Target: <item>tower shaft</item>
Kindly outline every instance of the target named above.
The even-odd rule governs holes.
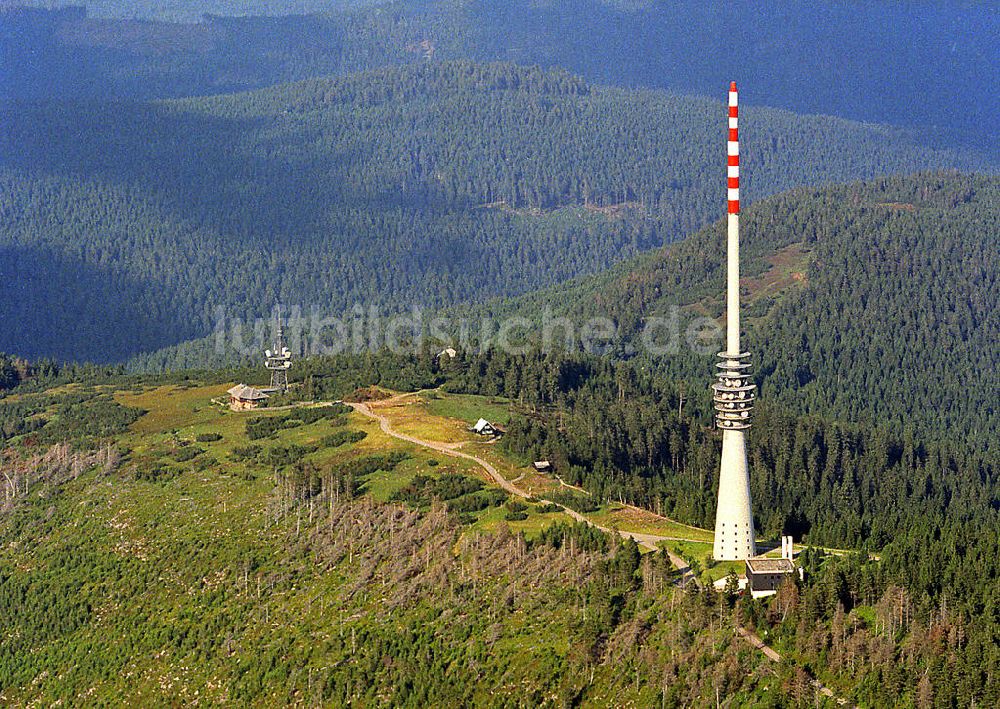
[[[750,353],[741,351],[740,341],[739,284],[739,214],[740,210],[739,179],[738,98],[735,82],[730,85],[728,115],[727,184],[728,207],[727,228],[727,296],[726,300],[727,334],[725,351],[719,353],[718,380],[713,386],[717,427],[723,431],[723,436],[713,557],[718,560],[741,560],[755,556],[755,533],[753,521],[745,436],[751,424],[752,409],[756,388],[752,381]]]
[[[731,214],[727,217],[727,345],[726,352],[740,353],[739,274],[739,213]]]

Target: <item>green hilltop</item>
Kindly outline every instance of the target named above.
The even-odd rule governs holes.
[[[284,17],[206,17],[194,25],[159,20],[252,7],[244,0],[172,0],[168,4],[101,1],[99,12],[131,19],[90,18],[84,9],[0,8],[5,71],[0,75],[0,594],[0,703],[5,705],[468,706],[1000,706],[1000,480],[997,347],[1000,336],[1000,189],[988,91],[994,19],[985,8],[758,8],[611,0],[392,2],[297,0],[299,9],[329,13]],[[682,92],[715,94],[720,70],[753,88],[741,109],[743,318],[761,392],[746,449],[759,549],[774,558],[778,535],[793,534],[801,571],[765,600],[738,593],[740,563],[711,559],[719,454],[708,389],[724,306],[723,105]],[[263,318],[277,304],[308,317],[422,311],[455,324],[521,318],[513,349],[482,330],[463,342],[428,333],[405,354],[374,346],[327,356],[294,356],[289,389],[255,412],[230,409],[229,387],[266,382],[259,355],[217,347],[216,318]],[[575,329],[572,342],[546,342],[543,322],[563,318]],[[579,327],[601,317],[616,334],[584,344]],[[653,352],[648,327],[656,318],[679,341]],[[481,417],[501,427],[495,438],[471,430]]]
[[[663,693],[656,676],[665,667],[686,677],[672,683],[665,700],[689,702],[710,695],[713,671],[695,665],[703,653],[729,661],[727,694],[749,697],[782,685],[719,624],[713,605],[673,587],[677,578],[664,554],[641,557],[635,544],[618,543],[532,501],[518,502],[485,482],[477,466],[388,438],[374,422],[339,404],[260,413],[232,413],[224,406],[226,384],[101,384],[73,384],[11,395],[0,410],[18,406],[47,421],[40,429],[12,438],[2,452],[17,491],[7,488],[1,515],[0,600],[9,623],[0,647],[0,696],[6,703],[230,703],[243,706],[307,704],[424,706],[434,704],[493,706],[648,703]],[[635,644],[636,636],[657,647],[698,634],[652,662]],[[469,438],[457,421],[428,414],[428,421]],[[459,409],[485,404],[472,398],[449,398]],[[623,661],[635,668],[626,677],[617,670]],[[760,668],[748,678],[741,666]]]
[[[895,433],[801,417],[762,405],[750,452],[765,549],[784,530],[811,546],[859,548],[865,553],[802,551],[806,577],[765,602],[699,589],[690,574],[675,571],[667,552],[681,556],[705,585],[733,567],[712,562],[708,531],[693,526],[709,523],[718,446],[699,412],[678,417],[676,387],[641,368],[578,354],[461,355],[451,362],[427,353],[309,358],[293,369],[292,393],[261,412],[229,412],[225,393],[234,381],[256,381],[254,370],[139,377],[84,367],[34,375],[0,396],[4,497],[0,520],[0,601],[11,621],[0,645],[0,696],[11,704],[197,701],[276,705],[295,703],[637,706],[706,704],[719,698],[767,706],[812,705],[811,677],[863,706],[927,699],[987,705],[998,697],[989,676],[997,670],[997,461],[933,442],[914,446]],[[483,414],[506,424],[507,435],[493,443],[468,432],[469,424]],[[774,666],[733,631],[739,626],[765,638],[786,660]],[[555,475],[535,473],[529,464],[543,453],[555,463]],[[643,548],[619,539],[614,530],[638,534]],[[570,519],[572,513],[604,528],[607,534]],[[355,410],[333,400],[365,401]]]

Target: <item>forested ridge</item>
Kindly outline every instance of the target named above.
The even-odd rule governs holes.
[[[236,417],[210,408],[207,393],[187,385],[157,389],[92,373],[60,391],[25,385],[16,408],[46,417],[41,429],[0,445],[5,474],[0,522],[5,542],[0,558],[0,602],[11,630],[0,642],[0,699],[7,703],[54,702],[81,703],[208,702],[255,706],[303,702],[342,705],[521,704],[571,701],[599,706],[615,695],[658,696],[663,689],[651,680],[667,664],[688,657],[691,665],[670,692],[693,701],[710,692],[708,667],[695,669],[694,662],[718,638],[733,665],[741,649],[726,635],[711,605],[694,595],[659,598],[673,576],[662,554],[640,561],[638,549],[562,523],[532,542],[504,527],[477,531],[455,511],[489,512],[507,496],[420,454],[406,449],[377,453],[356,445],[367,437],[339,406],[307,409],[282,417]],[[681,654],[641,659],[628,639],[633,625],[648,629],[661,608],[676,620],[656,635],[707,631]],[[734,695],[782,685],[763,672],[746,678],[732,668],[725,673]],[[615,658],[633,657],[636,674],[623,681],[610,662],[609,641]],[[402,494],[373,490],[373,478],[397,475]],[[437,480],[434,500],[415,499],[406,492],[429,480]],[[154,412],[121,405],[116,399],[143,396]],[[59,435],[54,446],[45,432]]]
[[[459,62],[387,69],[336,79],[316,79],[239,95],[149,103],[74,101],[6,102],[0,148],[0,246],[5,287],[17,297],[4,299],[1,349],[36,358],[115,360],[211,332],[218,307],[230,317],[265,316],[277,301],[335,315],[356,304],[391,311],[415,305],[428,308],[518,293],[602,269],[626,256],[670,242],[714,218],[719,209],[721,108],[717,102],[646,91],[592,86],[561,70]],[[953,152],[923,148],[889,128],[752,108],[745,112],[746,197],[750,200],[797,185],[980,162]]]
[[[953,1],[906,7],[889,4],[816,5],[812,3],[759,4],[685,1],[662,3],[603,0],[512,1],[499,4],[485,0],[354,2],[347,0],[289,0],[278,4],[242,0],[88,1],[89,15],[80,7],[54,11],[23,9],[16,5],[53,5],[47,0],[21,0],[0,11],[4,56],[13,70],[0,78],[0,95],[23,97],[156,98],[225,93],[326,74],[342,74],[384,66],[464,59],[564,67],[593,81],[714,96],[731,76],[747,83],[751,103],[911,127],[927,140],[971,146],[997,157],[1000,146],[988,125],[999,104],[988,89],[997,79],[997,16],[988,5]]]
[[[942,172],[820,188],[803,188],[762,200],[745,210],[741,218],[744,334],[754,358],[762,398],[799,413],[917,432],[921,437],[959,441],[978,449],[993,447],[998,414],[993,398],[1000,385],[994,361],[1000,331],[995,304],[1000,296],[996,210],[999,186],[996,178]],[[490,321],[497,323],[514,316],[526,317],[535,324],[527,330],[527,342],[541,346],[544,321],[568,317],[577,330],[571,348],[580,347],[581,326],[593,317],[609,317],[617,326],[616,338],[598,345],[612,358],[634,359],[666,380],[687,385],[686,398],[707,407],[715,350],[699,354],[690,348],[683,333],[696,318],[709,317],[724,325],[724,226],[719,221],[680,242],[626,261],[605,272],[515,298],[445,310],[452,323]],[[135,359],[130,365],[138,369],[194,368],[228,360],[214,352],[215,341],[208,338]],[[669,354],[650,353],[643,338],[650,318],[664,317],[669,323],[677,307],[677,346]],[[563,330],[556,328],[554,345],[561,346]],[[475,348],[489,344],[474,339],[467,344]]]
[[[750,349],[762,359],[761,398],[748,446],[757,527],[769,538],[785,531],[810,544],[858,548],[878,554],[881,561],[829,560],[820,565],[807,556],[808,580],[766,606],[739,602],[736,613],[861,706],[991,703],[996,694],[1000,525],[1000,479],[995,447],[982,449],[949,422],[969,416],[958,377],[938,380],[940,390],[916,388],[903,397],[869,401],[879,416],[806,413],[808,387],[826,374],[801,382],[797,356],[788,354],[791,383],[782,384],[779,366],[769,373],[765,362],[782,360],[767,344],[800,316],[821,322],[807,337],[834,337],[849,357],[897,357],[875,339],[846,338],[842,311],[872,332],[881,318],[897,318],[904,333],[908,323],[937,323],[936,331],[914,336],[923,370],[980,376],[963,384],[992,390],[989,368],[978,370],[975,357],[995,352],[995,321],[990,319],[995,273],[995,178],[932,174],[778,195],[744,211]],[[300,361],[292,375],[306,398],[335,398],[372,383],[403,391],[432,387],[511,398],[514,412],[501,446],[512,456],[553,459],[565,481],[581,485],[599,499],[625,499],[689,523],[710,525],[715,501],[718,445],[701,388],[711,374],[712,355],[653,359],[627,355],[620,361],[570,352],[460,353],[456,360],[440,359],[432,342],[417,357],[375,354]],[[569,314],[611,313],[633,337],[644,313],[664,312],[672,304],[698,304],[689,314],[720,314],[722,230],[717,226],[598,278],[495,307],[496,312],[529,312],[548,303]],[[108,436],[142,414],[84,393],[14,398],[0,408],[6,438],[46,443],[69,437]],[[611,610],[594,612],[595,628],[568,630],[605,671],[617,661],[598,648],[645,622],[667,637],[646,636],[638,648],[678,648],[671,613],[652,617]],[[24,378],[24,395],[61,382],[109,382],[99,369],[68,369],[8,360],[0,367],[9,386]],[[233,692],[261,692],[305,661],[286,655],[268,682],[253,668],[229,685]],[[823,287],[834,296],[852,288],[869,309],[855,312],[847,301],[812,315],[810,290]],[[698,651],[673,667],[668,686],[691,697],[710,690],[682,670],[698,667]],[[212,648],[209,639],[190,634],[150,636],[150,647]],[[920,416],[911,402],[942,390],[953,398]],[[722,691],[759,691],[737,682],[731,661],[715,657],[727,678]],[[867,385],[848,378],[839,392],[848,402],[863,402]],[[800,705],[811,701],[800,675],[792,674],[784,686]],[[210,374],[210,381],[254,380],[255,369]],[[157,486],[179,474],[175,465],[149,468]],[[774,255],[795,257],[779,264],[804,278],[776,278]],[[381,644],[381,631],[366,630],[370,642],[396,657],[401,647]],[[87,620],[85,608],[62,614],[75,625]],[[719,603],[709,597],[703,605],[683,606],[689,614]],[[706,639],[715,630],[699,625],[691,637]],[[94,565],[90,560],[64,562],[66,569]],[[978,412],[983,421],[993,411],[985,404]],[[31,615],[25,627],[48,620]],[[940,294],[940,301],[911,295]],[[368,682],[383,682],[373,669]]]
[[[261,11],[247,0],[96,1],[97,12],[0,7],[0,611],[0,704],[223,703],[242,705],[818,706],[824,701],[809,682],[814,676],[859,707],[1000,706],[1000,371],[1000,184],[995,130],[998,14],[986,6],[652,3],[630,0],[405,1],[291,0],[300,16],[198,17],[201,12]],[[709,400],[716,345],[697,352],[683,336],[689,323],[724,323],[723,120],[719,71],[741,83],[743,331],[761,389],[746,447],[760,549],[787,533],[809,548],[798,557],[804,572],[767,601],[711,589],[709,571],[735,568],[711,559],[706,542],[665,536],[707,588],[672,568],[665,549],[646,554],[618,537],[616,511],[654,510],[665,527],[713,526],[720,452]],[[575,337],[549,344],[529,325],[515,348],[427,335],[405,355],[370,345],[328,357],[294,356],[290,392],[269,399],[284,410],[232,413],[224,404],[233,382],[266,383],[259,356],[216,347],[215,319],[268,317],[276,306],[347,318],[357,305],[383,316],[417,306],[451,321],[568,318]],[[391,397],[401,432],[463,438],[464,459],[388,436],[378,422],[340,402]],[[472,463],[471,453],[551,485],[517,497]],[[607,317],[618,332],[595,348],[583,347],[580,325]],[[501,415],[503,436],[487,444],[465,430],[477,417]],[[654,317],[680,336],[664,355],[644,339]],[[738,625],[757,633],[785,657],[774,665],[737,635]],[[613,533],[571,522],[559,505],[581,512]],[[537,476],[530,461],[549,459],[557,476]]]
[[[1000,623],[1000,556],[1000,462],[995,452],[978,453],[959,443],[922,439],[909,428],[861,426],[820,417],[796,415],[781,406],[761,402],[748,441],[751,488],[757,526],[768,539],[786,532],[813,544],[866,549],[881,554],[880,568],[832,571],[819,582],[817,597],[799,609],[796,650],[811,663],[853,675],[857,701],[874,706],[893,704],[918,683],[921,663],[939,691],[949,685],[951,701],[968,704],[980,683],[995,691]],[[444,380],[450,389],[507,395],[525,404],[527,413],[512,419],[502,445],[526,459],[552,458],[566,479],[606,499],[624,498],[690,523],[711,527],[714,519],[719,461],[719,435],[710,429],[708,407],[679,409],[679,388],[641,367],[599,359],[531,354],[512,358],[493,353],[445,366]],[[844,625],[847,613],[882,593],[873,589],[887,589],[881,602],[901,615],[893,631],[910,649],[893,656],[892,670],[871,665],[875,677],[855,664],[861,645],[848,643]],[[916,649],[933,636],[934,649]],[[964,643],[965,628],[979,624]],[[948,605],[959,614],[946,621]],[[877,652],[893,654],[887,645]],[[961,658],[945,647],[958,648]],[[918,623],[905,619],[912,612]]]
[[[1000,328],[996,304],[1000,298],[1000,225],[995,207],[1000,199],[1000,182],[992,177],[934,173],[816,189],[804,187],[754,204],[741,214],[743,332],[753,356],[762,397],[803,413],[919,431],[923,436],[943,436],[981,447],[993,446],[993,432],[1000,423],[994,399],[1000,385],[995,364]],[[689,384],[689,397],[707,405],[708,391],[696,385],[711,375],[713,354],[697,354],[682,339],[675,353],[659,356],[646,354],[642,335],[649,317],[669,316],[677,306],[680,333],[697,317],[709,316],[724,325],[725,231],[721,220],[676,244],[627,261],[602,274],[472,310],[471,317],[523,315],[540,322],[544,309],[582,324],[591,316],[610,317],[618,326],[618,338],[608,344],[608,352],[619,357],[637,357],[664,376]]]

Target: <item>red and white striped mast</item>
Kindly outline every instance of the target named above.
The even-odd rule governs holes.
[[[717,428],[723,430],[723,439],[713,557],[718,560],[741,560],[755,556],[755,538],[745,441],[745,435],[751,424],[751,416],[756,387],[752,380],[750,353],[741,351],[740,343],[739,260],[740,169],[738,128],[739,114],[736,83],[732,82],[729,88],[727,162],[727,334],[725,351],[719,353],[717,382],[712,386]]]
[[[738,117],[738,94],[735,81],[730,84],[728,100],[727,184],[728,214],[728,242],[727,297],[727,352],[740,353],[739,282],[739,223],[740,203],[739,180],[740,165],[739,160]]]

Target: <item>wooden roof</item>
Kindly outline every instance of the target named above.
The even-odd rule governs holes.
[[[269,395],[255,388],[242,384],[238,384],[227,391],[233,398],[243,401],[256,401],[269,398]]]

